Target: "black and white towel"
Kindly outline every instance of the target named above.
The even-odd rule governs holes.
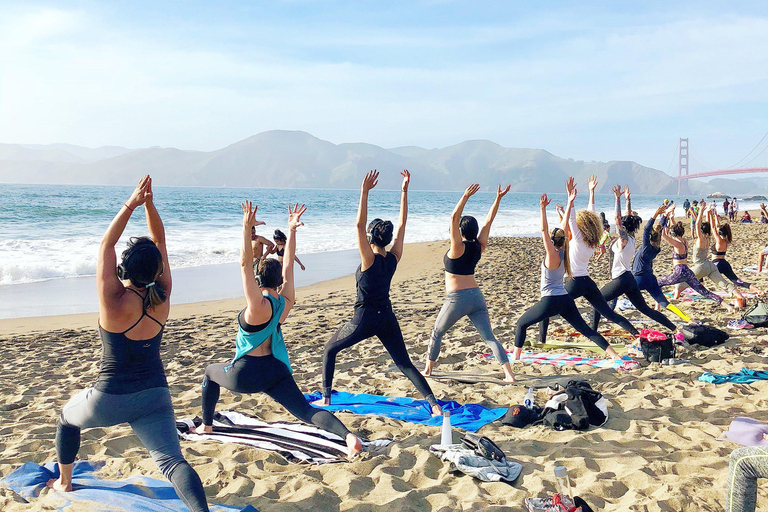
[[[217,412],[214,418],[212,434],[192,433],[189,428],[202,426],[202,421],[199,417],[177,421],[177,429],[181,438],[189,441],[212,440],[224,443],[233,443],[275,452],[281,455],[289,462],[298,463],[322,464],[346,461],[347,446],[344,440],[337,435],[303,423],[283,422],[266,422],[249,415],[233,411]],[[363,441],[363,450],[366,451],[387,446],[392,440],[378,440],[374,441]]]

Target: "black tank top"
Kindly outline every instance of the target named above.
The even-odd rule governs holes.
[[[463,241],[464,247],[464,253],[459,257],[455,259],[450,258],[447,252],[443,259],[444,267],[446,272],[456,275],[474,275],[476,266],[481,258],[481,244],[477,241]]]
[[[104,393],[115,394],[129,394],[148,389],[160,387],[167,387],[167,382],[159,352],[164,326],[158,321],[143,311],[142,315],[136,323],[128,329],[120,333],[113,333],[105,330],[99,326],[99,331],[102,343],[102,353],[100,371],[94,388]],[[160,332],[152,338],[147,340],[132,340],[125,335],[142,320],[146,315],[161,326]]]
[[[355,308],[388,306],[390,305],[389,293],[391,281],[397,266],[397,258],[392,254],[388,252],[385,257],[375,253],[373,265],[363,272],[360,265],[355,273],[356,277],[357,299],[355,303]]]

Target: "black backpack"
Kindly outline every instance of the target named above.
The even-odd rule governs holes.
[[[695,324],[691,323],[684,326],[682,329],[683,334],[686,341],[692,344],[697,344],[704,347],[713,347],[724,343],[729,337],[728,333],[720,329],[700,324]]]
[[[649,341],[645,339],[640,339],[640,346],[645,359],[649,362],[654,362],[659,363],[666,359],[675,357],[676,353],[676,349],[672,337],[668,335],[666,339],[655,341]]]
[[[768,303],[758,301],[746,310],[741,319],[757,327],[761,327],[768,326]]]
[[[586,430],[592,425],[600,426],[607,420],[607,416],[597,405],[598,401],[602,399],[602,395],[598,392],[594,391],[586,381],[576,380],[571,380],[566,385],[563,393],[567,394],[567,398],[559,409],[545,409],[541,422],[557,430]]]

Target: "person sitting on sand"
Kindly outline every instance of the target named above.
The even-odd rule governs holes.
[[[765,213],[761,211],[760,213],[760,217],[757,223],[764,224],[768,223],[768,217],[766,217]]]
[[[48,484],[59,491],[72,491],[73,464],[80,447],[80,434],[82,429],[129,423],[164,475],[172,484],[178,495],[191,511],[208,511],[207,501],[200,478],[182,456],[175,421],[171,397],[160,357],[160,346],[170,308],[169,298],[172,284],[163,224],[153,203],[152,182],[150,176],[144,176],[105,232],[99,249],[96,280],[99,299],[99,332],[102,343],[101,367],[95,385],[78,393],[64,406],[57,425],[56,447],[60,478]],[[150,237],[132,238],[118,266],[115,247],[134,210],[143,203]]]
[[[696,278],[700,283],[705,276],[713,281],[716,285],[726,290],[733,295],[739,298],[743,299],[742,295],[736,288],[734,283],[726,281],[721,274],[714,263],[708,259],[708,254],[711,243],[715,215],[710,207],[702,205],[697,222],[698,235],[693,254],[693,263],[691,270]],[[681,283],[676,286],[674,295],[677,300],[682,292],[689,286],[685,283]],[[702,213],[707,216],[708,221],[704,221]]]
[[[662,232],[662,238],[673,247],[673,272],[657,281],[660,287],[668,286],[684,282],[702,296],[710,299],[723,306],[730,312],[734,312],[734,308],[720,297],[709,290],[701,284],[687,264],[688,258],[688,246],[684,236],[685,230],[682,222],[674,223],[674,209],[668,213],[667,227]],[[701,236],[701,222],[706,205],[702,201],[696,220],[697,231]],[[696,258],[706,258],[707,245],[703,249],[697,248]]]
[[[568,249],[569,253],[569,259],[572,271],[565,283],[565,288],[574,300],[582,296],[598,311],[610,321],[618,324],[635,337],[639,334],[638,330],[624,317],[615,312],[605,300],[596,284],[589,275],[588,268],[589,261],[602,235],[602,223],[599,218],[594,212],[594,193],[598,183],[596,176],[591,176],[589,180],[589,196],[588,209],[579,211],[578,215],[572,207],[569,215],[565,217],[571,239]],[[539,332],[539,341],[544,345],[550,316],[546,316],[541,322]],[[566,182],[566,190],[569,195],[575,187],[575,180],[570,176]]]
[[[253,226],[250,232],[250,236],[253,258],[253,268],[255,269],[258,265],[261,259],[274,252],[275,244],[271,241],[264,237],[256,234],[256,226]],[[266,225],[263,221],[258,225]]]
[[[620,295],[625,295],[638,311],[660,324],[673,331],[677,330],[676,326],[662,313],[651,308],[645,301],[632,272],[632,261],[635,254],[635,233],[643,221],[640,217],[630,214],[622,217],[620,203],[622,191],[620,185],[614,185],[613,190],[615,197],[615,227],[618,238],[611,248],[613,255],[613,263],[611,269],[612,280],[600,290],[605,300],[614,308],[616,300]],[[597,331],[600,319],[600,312],[594,308],[591,328]],[[628,185],[624,189],[627,211],[631,211],[631,195]]]
[[[546,210],[551,201],[543,193],[540,199],[541,223],[541,234],[545,250],[545,257],[541,267],[541,299],[518,319],[515,330],[515,339],[514,360],[520,360],[528,327],[556,315],[560,315],[583,335],[587,337],[614,359],[621,359],[601,334],[588,326],[579,313],[573,298],[569,295],[563,282],[564,275],[570,277],[572,273],[570,264],[569,247],[564,225],[549,232]],[[565,212],[565,222],[570,216],[577,193],[575,186],[568,186],[568,200]]]
[[[670,304],[660,287],[653,271],[653,261],[660,252],[662,233],[666,225],[666,216],[662,215],[660,225],[655,225],[656,218],[667,210],[666,205],[661,205],[647,222],[643,232],[642,243],[635,256],[632,265],[632,272],[639,289],[647,291],[656,303],[656,309],[663,307],[671,311],[687,323],[691,319],[674,305]]]
[[[746,446],[732,450],[729,461],[729,470],[726,483],[726,497],[724,508],[725,512],[755,512],[757,501],[757,478],[768,478],[768,449],[764,446]],[[768,434],[763,434],[763,439],[768,440]]]
[[[509,190],[509,185],[503,191],[500,184],[497,189],[496,197],[487,215],[483,226],[478,230],[477,220],[471,216],[462,216],[463,209],[469,198],[479,190],[479,184],[472,184],[465,191],[452,213],[450,227],[450,248],[443,258],[445,273],[446,297],[431,334],[426,365],[423,374],[430,376],[439,355],[442,336],[460,319],[467,315],[482,338],[490,347],[496,360],[503,366],[506,381],[514,383],[514,376],[504,348],[497,340],[493,334],[486,304],[484,297],[475,278],[475,268],[488,244],[490,229],[499,207],[500,201]]]
[[[206,369],[202,384],[202,416],[204,433],[211,433],[215,409],[222,386],[237,393],[265,393],[282,405],[292,414],[303,421],[340,436],[347,444],[349,457],[361,452],[361,441],[344,426],[331,412],[313,407],[307,402],[292,376],[292,371],[281,329],[295,302],[295,292],[293,268],[296,243],[296,229],[302,225],[301,216],[306,210],[305,205],[289,207],[288,235],[285,250],[287,258],[284,265],[274,259],[265,258],[260,261],[255,276],[253,268],[249,263],[252,259],[251,246],[248,242],[249,228],[260,223],[255,218],[257,208],[248,201],[242,204],[244,236],[241,257],[241,274],[247,307],[239,313],[235,357],[231,362],[211,364]]]
[[[747,282],[745,282],[736,276],[730,264],[725,258],[728,248],[733,241],[731,229],[729,223],[720,224],[720,218],[716,215],[712,216],[713,233],[715,241],[712,250],[712,262],[720,273],[723,276],[730,280],[736,286],[749,289],[749,291],[762,295],[763,293],[759,288]]]
[[[393,223],[376,218],[366,227],[369,191],[377,185],[379,173],[374,170],[365,175],[362,184],[356,226],[358,247],[361,259],[361,263],[356,272],[357,299],[354,306],[355,311],[352,320],[344,324],[325,345],[323,359],[323,398],[314,403],[320,405],[330,405],[336,358],[339,352],[373,336],[377,336],[399,369],[414,385],[431,406],[433,414],[441,414],[442,410],[425,378],[414,366],[408,354],[400,327],[392,308],[389,295],[391,281],[402,255],[407,217],[407,193],[411,175],[406,169],[402,173],[401,199],[398,230],[393,239]],[[385,249],[393,241],[390,251]]]
[[[750,214],[748,210],[745,210],[740,220],[740,223],[751,223],[753,222]]]
[[[282,264],[283,263],[286,241],[287,243],[287,238],[285,234],[280,230],[276,229],[274,233],[273,237],[275,244],[273,248],[271,249],[270,254],[275,253],[277,256],[278,261]],[[299,256],[294,257],[295,262],[299,264],[300,268],[304,271],[305,267],[298,257]]]

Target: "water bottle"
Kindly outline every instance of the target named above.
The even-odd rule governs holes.
[[[453,444],[453,437],[451,428],[450,413],[449,411],[443,410],[443,420],[441,434],[441,439],[440,446],[447,446]]]
[[[556,466],[554,469],[554,474],[556,479],[556,483],[557,491],[561,496],[567,496],[570,498],[572,497],[572,493],[571,486],[567,471],[564,466]]]
[[[524,398],[524,406],[528,409],[532,409],[534,404],[534,393],[533,388],[529,388]]]

